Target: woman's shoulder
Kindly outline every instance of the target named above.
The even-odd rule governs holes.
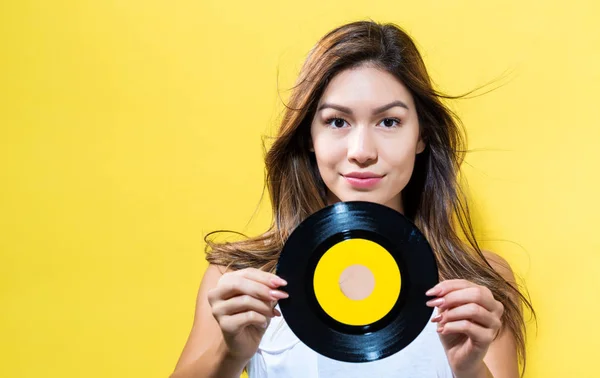
[[[514,273],[510,265],[506,259],[499,255],[494,252],[487,250],[482,250],[482,254],[493,269],[507,281],[511,283],[515,283],[516,282]]]

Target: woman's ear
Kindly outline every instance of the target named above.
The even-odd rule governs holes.
[[[424,138],[420,137],[417,143],[416,150],[416,154],[418,154],[422,153],[425,149],[426,145]]]

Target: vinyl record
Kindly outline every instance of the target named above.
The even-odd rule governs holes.
[[[423,331],[434,309],[427,306],[425,292],[438,283],[438,271],[433,251],[424,236],[412,222],[400,213],[386,206],[368,202],[337,202],[312,214],[295,229],[286,241],[277,264],[276,274],[289,283],[285,288],[290,297],[279,301],[279,306],[285,320],[295,335],[305,344],[316,352],[333,359],[350,362],[368,362],[388,357],[410,344]],[[354,298],[346,291],[344,275],[361,273],[363,278],[359,287],[354,287]]]

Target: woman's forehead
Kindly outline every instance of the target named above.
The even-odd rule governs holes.
[[[403,83],[393,75],[385,70],[373,67],[366,66],[345,70],[335,75],[329,83],[319,101],[317,110],[324,108],[324,105],[332,104],[352,110],[378,111],[384,106],[394,102],[400,102],[405,105],[404,108],[411,109],[413,102],[412,97],[409,91]]]

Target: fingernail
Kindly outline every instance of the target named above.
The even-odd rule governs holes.
[[[276,309],[273,309],[275,316],[280,317],[282,315],[281,312]]]
[[[426,303],[427,306],[432,307],[441,306],[444,302],[444,298],[436,298],[438,299],[434,299],[427,302]]]
[[[271,290],[270,293],[271,297],[275,298],[276,299],[284,299],[289,297],[289,294],[285,292],[276,290]]]
[[[262,328],[267,328],[268,324],[266,321],[264,324],[263,322],[262,326],[261,324]]]
[[[431,321],[434,322],[438,322],[442,317],[441,313],[440,315],[438,315],[432,318]]]
[[[272,277],[271,279],[271,283],[276,286],[285,286],[287,285],[287,281],[279,277]]]
[[[438,287],[434,287],[430,289],[425,293],[428,296],[433,296],[438,294],[439,290],[439,288]]]
[[[442,333],[444,329],[444,327],[442,326],[440,327],[438,327],[437,330],[438,333]]]

